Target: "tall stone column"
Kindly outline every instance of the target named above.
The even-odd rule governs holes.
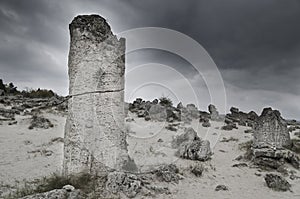
[[[128,160],[126,139],[126,135],[124,129],[124,82],[125,60],[125,38],[118,39],[112,32],[110,27],[104,18],[97,15],[83,15],[75,17],[69,26],[70,34],[71,38],[68,64],[69,82],[69,95],[70,95],[67,120],[65,128],[65,141],[64,152],[63,173],[66,175],[76,174],[84,172],[92,174],[110,169],[122,169],[123,164]]]

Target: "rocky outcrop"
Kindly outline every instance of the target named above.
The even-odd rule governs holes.
[[[253,130],[253,134],[254,138],[252,146],[250,150],[250,155],[252,158],[253,163],[263,169],[273,169],[277,170],[283,167],[287,163],[291,164],[295,168],[299,169],[300,165],[300,158],[297,154],[290,150],[291,144],[290,135],[285,120],[281,116],[279,111],[269,108],[265,108],[262,113],[258,118],[255,126]]]
[[[125,127],[124,122],[124,84],[125,62],[125,38],[118,39],[112,32],[110,27],[106,20],[100,16],[96,15],[82,15],[74,18],[69,27],[71,38],[68,64],[69,72],[69,92],[70,98],[68,102],[68,115],[65,130],[64,161],[63,171],[65,175],[69,175],[83,172],[96,173],[110,168],[121,170],[128,159]]]
[[[282,118],[280,112],[276,110],[272,110],[271,108],[265,108],[262,113],[258,118],[256,124],[254,128],[254,142],[253,146],[256,148],[272,147],[276,149],[290,146],[291,143],[290,136],[285,120]]]
[[[208,107],[208,108],[210,115],[210,119],[214,121],[220,121],[221,119],[221,118],[218,111],[217,112],[217,108],[213,105],[211,103]]]
[[[225,118],[225,123],[227,124],[231,124],[235,123],[241,126],[247,126],[254,127],[258,118],[258,115],[253,111],[248,112],[250,113],[245,113],[241,111],[237,108],[235,107],[231,107],[230,112],[232,113],[227,114]]]

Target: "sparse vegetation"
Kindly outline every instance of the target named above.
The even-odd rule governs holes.
[[[67,185],[71,185],[75,187],[76,189],[80,189],[83,193],[90,193],[96,190],[97,184],[97,178],[93,177],[89,174],[83,174],[75,176],[67,177],[57,174],[52,174],[51,176],[47,177],[45,177],[37,182],[39,183],[32,183],[26,182],[15,191],[6,196],[5,199],[13,199],[23,197],[29,195],[46,192],[56,189],[62,189],[63,186]]]
[[[171,99],[166,97],[162,97],[160,98],[159,99],[159,104],[166,107],[172,107],[173,105],[173,103]]]
[[[26,91],[22,91],[21,93],[24,97],[33,98],[50,98],[56,95],[52,90],[42,89],[38,88],[37,90],[31,89]]]
[[[41,89],[39,88],[35,90],[36,89],[28,89],[21,91],[17,90],[17,88],[12,82],[7,84],[4,84],[2,79],[0,79],[0,90],[1,90],[5,93],[1,93],[0,91],[0,94],[5,95],[22,95],[23,97],[32,98],[50,98],[57,95],[57,94],[52,91],[53,90]]]

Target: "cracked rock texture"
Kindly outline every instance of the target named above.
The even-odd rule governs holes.
[[[82,15],[74,18],[69,27],[71,37],[68,66],[69,80],[69,94],[71,97],[69,100],[68,115],[65,130],[64,164],[63,169],[65,175],[87,172],[93,174],[110,169],[122,169],[124,163],[128,159],[126,139],[124,128],[124,83],[125,61],[125,38],[118,39],[111,31],[111,29],[105,19],[97,15]]]
[[[280,112],[276,110],[272,110],[271,108],[265,108],[262,113],[257,120],[257,123],[254,129],[255,130],[254,137],[254,147],[257,148],[272,147],[276,149],[277,148],[282,148],[287,147],[291,144],[290,135],[287,127],[287,123],[285,121],[281,116]]]

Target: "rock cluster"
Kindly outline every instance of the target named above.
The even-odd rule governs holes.
[[[241,111],[237,108],[235,107],[231,107],[230,112],[232,113],[226,114],[225,119],[226,126],[224,130],[228,130],[231,129],[236,128],[236,124],[240,125],[241,126],[245,126],[254,127],[258,118],[258,115],[253,111],[248,112],[250,113],[245,113]]]

